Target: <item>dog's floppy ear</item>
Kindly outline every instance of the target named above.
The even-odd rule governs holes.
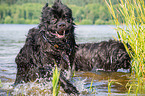
[[[47,4],[46,2],[45,7],[48,7],[48,3]]]
[[[48,3],[47,2],[43,8],[44,10],[47,6],[48,8]]]

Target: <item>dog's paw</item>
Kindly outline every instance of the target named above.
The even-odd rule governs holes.
[[[65,76],[60,75],[60,83],[65,92],[69,94],[79,95],[79,92],[75,86],[68,80],[64,77]]]

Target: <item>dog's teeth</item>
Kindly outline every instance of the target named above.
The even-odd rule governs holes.
[[[64,29],[63,35],[65,35],[65,31]]]

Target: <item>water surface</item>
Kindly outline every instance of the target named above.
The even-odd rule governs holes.
[[[44,83],[42,84],[37,84],[36,82],[32,82],[24,84],[21,84],[15,88],[14,89],[11,85],[14,83],[16,76],[17,67],[15,63],[15,58],[20,49],[24,44],[28,31],[30,28],[37,27],[37,25],[33,25],[7,24],[0,24],[0,78],[1,82],[0,89],[0,96],[7,96],[7,95],[11,96],[15,95],[19,95],[22,93],[25,95],[30,95],[30,96],[34,95],[39,96],[47,96],[51,94],[50,90],[52,86],[50,82],[49,83],[45,83],[44,84],[45,80],[40,80]],[[108,95],[108,80],[112,81],[119,82],[118,84],[116,83],[112,84],[111,89],[112,96],[113,95],[126,95],[127,90],[126,90],[125,86],[129,79],[130,74],[125,71],[121,69],[117,72],[105,72],[101,71],[95,72],[76,72],[76,75],[77,76],[73,77],[72,81],[77,87],[80,91],[82,96],[83,95],[104,96]],[[77,43],[96,42],[100,42],[98,41],[113,39],[113,36],[117,37],[116,31],[114,30],[115,26],[107,25],[78,25],[75,30],[76,40]],[[65,95],[66,94],[62,91],[61,95]],[[93,82],[91,89],[90,88],[91,84],[92,80]]]

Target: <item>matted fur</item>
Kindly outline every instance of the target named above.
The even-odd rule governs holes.
[[[108,40],[110,41],[104,41],[97,43],[93,43],[79,44],[79,50],[78,48],[75,58],[76,56],[75,64],[76,64],[75,68],[76,70],[87,71],[91,71],[93,69],[103,69],[105,71],[117,71],[117,70],[122,68],[125,69],[129,69],[131,67],[130,64],[131,59],[124,46],[122,42],[113,40]]]
[[[71,84],[65,77],[64,74],[64,70],[73,70],[74,65],[73,64],[74,59],[76,50],[76,45],[74,35],[74,25],[73,20],[72,13],[71,9],[61,3],[60,0],[56,0],[53,6],[49,7],[47,3],[43,8],[42,12],[41,21],[38,27],[39,28],[33,28],[29,30],[25,44],[18,54],[15,60],[17,64],[17,73],[15,83],[15,85],[23,82],[27,82],[36,80],[36,78],[48,78],[48,80],[51,80],[52,74],[52,68],[54,68],[56,61],[57,67],[61,67],[60,78],[59,80],[61,85],[65,92],[70,93],[77,94],[79,93],[76,88],[76,87]]]

